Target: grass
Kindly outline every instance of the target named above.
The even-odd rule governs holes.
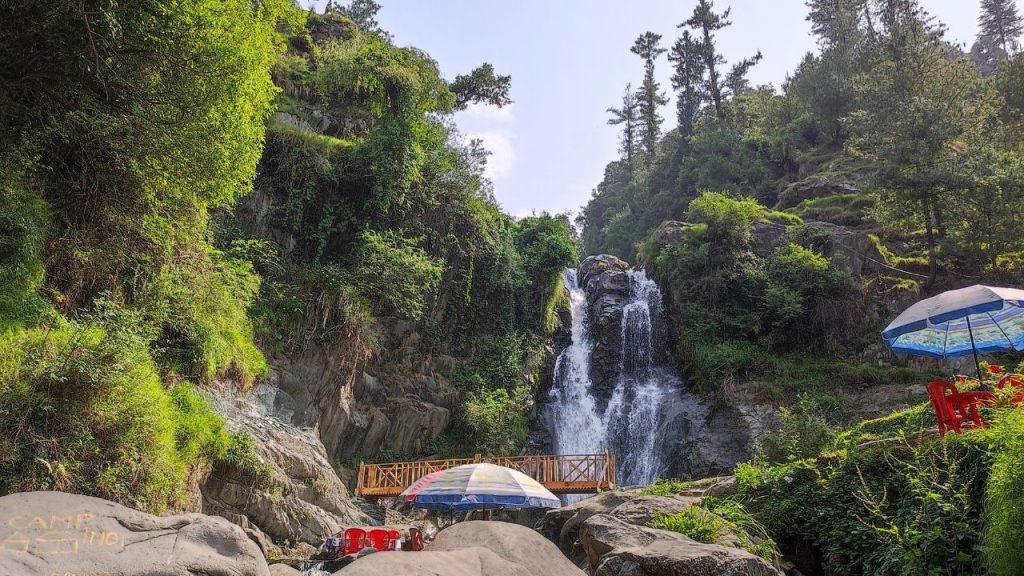
[[[689,506],[679,513],[668,515],[659,515],[647,525],[652,528],[668,530],[681,534],[701,543],[713,544],[717,541],[726,524],[722,519],[702,508],[697,506]]]
[[[654,483],[644,488],[641,493],[645,495],[663,496],[670,497],[680,493],[686,490],[691,486],[692,482],[673,479],[669,479],[657,478]]]
[[[983,551],[987,566],[993,576],[1016,576],[1024,574],[1024,565],[1021,561],[1020,544],[1024,539],[1024,476],[1021,472],[1024,467],[1024,414],[1017,410],[1009,410],[996,419],[990,431],[998,448],[992,465],[985,497],[985,529],[983,535]]]
[[[919,371],[906,367],[894,366],[878,367],[801,355],[783,355],[772,352],[754,342],[735,340],[706,345],[694,339],[682,341],[676,357],[689,376],[692,384],[700,390],[711,390],[732,379],[758,382],[760,390],[773,400],[784,402],[790,400],[799,392],[835,390],[837,386],[853,389],[862,389],[885,384],[911,384],[923,378]]]
[[[849,193],[811,199],[803,201],[795,207],[785,210],[786,213],[799,217],[805,220],[818,220],[848,226],[860,226],[868,223],[868,212],[875,202],[869,195],[861,193]]]

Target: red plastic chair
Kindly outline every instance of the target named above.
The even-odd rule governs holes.
[[[379,551],[388,551],[390,544],[389,531],[381,529],[373,529],[366,533],[366,537],[369,545]]]
[[[977,409],[977,404],[990,402],[995,399],[993,393],[978,391],[960,392],[954,385],[946,381],[936,381],[928,383],[927,387],[932,405],[936,414],[937,426],[942,437],[950,430],[959,433],[964,429],[986,427]]]
[[[344,531],[343,538],[343,554],[345,555],[357,553],[365,548],[366,540],[366,533],[363,529],[357,528],[349,528]]]
[[[389,545],[388,549],[393,551],[397,549],[398,545],[401,541],[401,534],[399,530],[388,530]]]

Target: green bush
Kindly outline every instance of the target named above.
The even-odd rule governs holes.
[[[754,516],[785,549],[812,548],[821,558],[824,570],[836,575],[883,574],[927,575],[932,574],[982,574],[980,537],[984,488],[991,456],[984,433],[969,433],[914,445],[898,441],[866,450],[846,449],[811,460],[800,460],[781,465],[754,463],[737,466],[736,474],[741,496]],[[907,423],[915,417],[904,414],[899,420]]]
[[[0,166],[0,203],[4,208],[0,213],[0,332],[32,324],[39,320],[49,306],[40,296],[39,291],[43,284],[43,244],[49,224],[48,209],[43,199],[22,188],[25,183]]]
[[[994,456],[985,496],[983,551],[986,563],[990,573],[996,576],[1015,576],[1024,574],[1024,564],[1021,557],[1019,542],[1024,541],[1024,472],[1024,414],[1014,408],[1000,413],[991,428],[991,434],[996,452]]]
[[[842,401],[834,397],[823,402],[819,396],[803,393],[793,408],[781,407],[778,412],[779,418],[778,428],[763,436],[757,443],[757,454],[767,462],[782,462],[802,459],[818,455],[834,439],[835,431],[827,416],[830,406],[833,410],[844,407]]]
[[[246,311],[258,293],[260,281],[249,262],[231,257],[219,251],[210,250],[208,258],[199,257],[191,267],[171,269],[159,277],[142,296],[138,305],[149,314],[148,322],[163,327],[156,346],[160,363],[169,371],[201,381],[209,381],[219,374],[229,374],[244,386],[268,372],[268,365],[262,353],[254,344],[254,329]]]
[[[502,388],[474,393],[463,405],[465,424],[472,437],[467,439],[478,452],[487,455],[504,455],[517,453],[527,440],[528,426],[526,414],[530,406],[528,401],[529,391],[523,387],[518,387],[509,392]]]
[[[644,488],[641,492],[645,495],[651,495],[671,497],[677,495],[690,487],[690,482],[674,479],[669,479],[657,478],[654,483]]]
[[[227,444],[222,421],[190,387],[184,385],[166,393],[148,350],[145,323],[136,313],[105,306],[99,318],[104,324],[58,321],[52,326],[14,331],[0,335],[0,492],[35,490],[59,490],[98,496],[151,512],[160,512],[183,501],[188,474],[218,456]]]
[[[648,525],[649,527],[677,532],[696,541],[709,544],[716,543],[722,532],[726,527],[726,523],[719,517],[698,506],[689,506],[678,513],[670,515],[658,515]]]
[[[425,308],[425,296],[438,288],[444,264],[430,257],[412,240],[405,239],[390,231],[382,233],[367,231],[362,234],[362,245],[357,253],[358,264],[355,276],[356,283],[363,297],[372,303],[379,314],[417,319],[421,317]]]

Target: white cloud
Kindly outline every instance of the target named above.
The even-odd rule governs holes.
[[[497,184],[505,177],[511,173],[515,166],[517,160],[510,130],[496,129],[498,130],[485,130],[466,133],[466,139],[479,139],[483,141],[484,148],[491,152],[485,167],[485,175]]]
[[[469,120],[474,123],[507,123],[512,121],[514,117],[514,104],[507,105],[500,108],[495,106],[474,103],[469,105],[466,110],[459,113],[463,118]]]

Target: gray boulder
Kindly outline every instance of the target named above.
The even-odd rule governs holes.
[[[597,576],[782,576],[781,572],[763,559],[739,548],[699,543],[679,533],[633,525],[606,514],[591,516],[581,527],[580,540],[585,551],[591,573]]]
[[[56,492],[29,492],[0,497],[0,574],[23,576],[49,576],[53,574],[98,574],[124,576],[196,576],[269,576],[270,572],[258,546],[248,538],[242,529],[222,518],[197,514],[157,517],[97,498]]]
[[[269,478],[257,479],[243,471],[221,467],[216,468],[201,488],[203,499],[202,512],[222,516],[248,530],[253,530],[253,540],[265,542],[262,533],[276,539],[319,545],[324,537],[351,525],[367,525],[375,523],[352,502],[346,488],[332,467],[324,447],[314,432],[298,428],[266,413],[260,405],[251,401],[251,396],[234,396],[230,388],[211,398],[216,408],[225,418],[232,430],[243,431],[253,438],[256,450],[269,471]],[[253,391],[252,396],[272,395],[273,390],[265,390],[265,384]]]
[[[302,572],[285,564],[279,563],[270,565],[269,570],[270,576],[302,576]]]
[[[806,200],[844,194],[856,193],[860,191],[854,184],[847,182],[834,182],[823,176],[813,176],[791,184],[779,195],[776,209],[781,210],[795,207]]]
[[[367,576],[384,574],[403,576],[583,576],[583,572],[574,566],[555,547],[536,532],[520,525],[502,522],[469,521],[457,524],[440,532],[425,552],[412,553],[379,553],[360,559],[335,574],[342,576]]]

